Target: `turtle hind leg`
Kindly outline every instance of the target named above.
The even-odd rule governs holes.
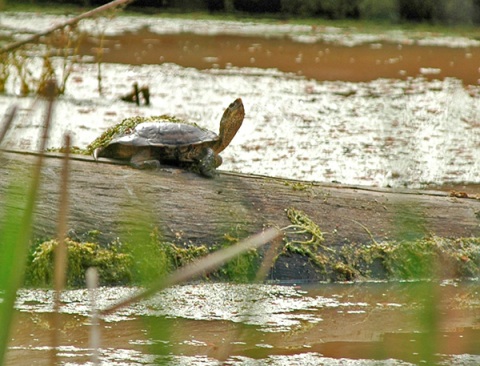
[[[221,164],[221,160],[220,156],[216,155],[214,151],[210,148],[205,148],[202,152],[198,161],[198,166],[200,174],[206,177],[213,178],[216,174],[216,168]]]
[[[130,161],[130,165],[135,168],[138,169],[156,169],[160,168],[161,165],[159,160],[153,158],[150,149],[142,149],[139,151],[131,157]]]
[[[161,166],[160,162],[158,160],[152,159],[153,160],[149,160],[137,162],[130,161],[131,166],[137,169],[159,169]]]

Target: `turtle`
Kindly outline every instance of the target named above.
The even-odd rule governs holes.
[[[241,98],[238,98],[225,109],[220,122],[219,134],[190,123],[166,117],[150,119],[113,136],[111,140],[103,145],[94,149],[93,154],[95,161],[100,157],[128,160],[131,166],[138,169],[159,168],[162,163],[174,163],[186,166],[206,177],[214,177],[216,173],[216,168],[222,164],[222,159],[219,154],[227,147],[241,126],[244,118],[244,108]]]

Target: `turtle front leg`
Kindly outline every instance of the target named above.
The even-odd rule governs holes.
[[[161,165],[159,160],[153,158],[151,152],[149,148],[144,148],[146,149],[142,149],[130,158],[130,163],[134,168],[139,169],[156,169],[160,168]]]
[[[199,159],[198,163],[199,169],[201,174],[207,177],[212,178],[216,175],[216,168],[221,164],[222,160],[220,156],[216,154],[211,148],[205,148],[202,152]]]

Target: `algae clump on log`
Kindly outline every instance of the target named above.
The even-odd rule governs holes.
[[[120,285],[135,285],[144,284],[161,277],[216,250],[232,244],[225,243],[209,248],[204,245],[178,245],[161,239],[157,229],[150,233],[148,242],[122,242],[118,240],[102,246],[94,242],[80,242],[67,238],[66,242],[68,254],[67,287],[83,287],[85,283],[85,272],[90,267],[96,267],[99,272],[100,284],[109,286]],[[53,284],[54,268],[54,251],[58,244],[56,240],[38,241],[32,246],[27,264],[25,285],[35,287],[49,287]],[[254,278],[259,262],[259,255],[256,250],[251,250],[227,263],[217,271],[204,278],[208,278],[240,282],[247,282]]]
[[[328,281],[337,281],[371,279],[403,280],[441,278],[471,278],[480,276],[480,238],[458,238],[454,239],[434,236],[427,236],[405,240],[387,240],[379,242],[375,240],[369,230],[361,224],[359,225],[371,235],[371,243],[345,243],[340,247],[328,247],[324,245],[324,234],[316,223],[304,212],[290,207],[286,212],[291,224],[284,229],[285,235],[285,244],[283,250],[277,258],[299,255],[312,264],[316,270],[319,278]]]
[[[76,287],[84,284],[85,273],[87,268],[94,267],[98,269],[102,284],[125,284],[131,282],[132,278],[132,274],[130,269],[132,264],[132,258],[129,254],[119,252],[113,245],[108,248],[102,248],[98,244],[90,242],[77,242],[67,238],[65,242],[67,246],[68,256],[67,285],[70,287]],[[53,283],[54,269],[54,253],[55,249],[58,244],[57,240],[48,240],[33,246],[29,262],[27,263],[26,280],[26,284],[32,286],[49,286]]]

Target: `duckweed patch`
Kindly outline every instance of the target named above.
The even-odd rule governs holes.
[[[345,281],[368,279],[409,280],[437,278],[471,278],[480,276],[480,238],[448,238],[433,236],[427,236],[422,238],[398,241],[389,241],[377,242],[372,239],[372,243],[346,243],[338,247],[328,247],[322,244],[324,240],[323,233],[318,225],[311,220],[304,212],[290,207],[286,212],[288,217],[292,224],[284,229],[285,233],[285,244],[280,256],[288,256],[292,253],[303,256],[317,269],[318,279],[334,281]],[[299,239],[299,234],[304,239]]]

